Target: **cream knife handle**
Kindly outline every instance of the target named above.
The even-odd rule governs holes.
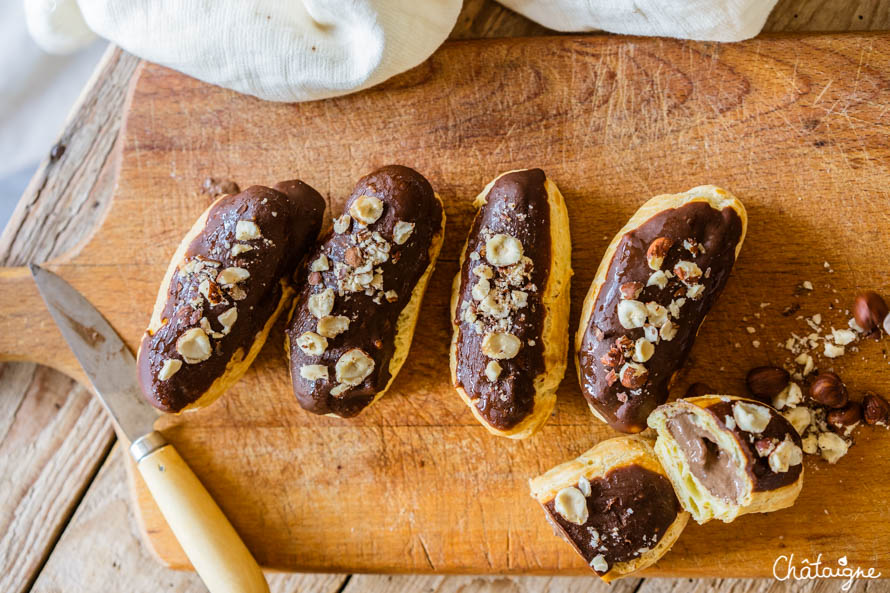
[[[193,472],[171,444],[167,444],[160,433],[154,432],[133,442],[130,449],[139,470],[160,510],[186,554],[210,593],[269,593],[268,585],[259,566],[229,521]]]

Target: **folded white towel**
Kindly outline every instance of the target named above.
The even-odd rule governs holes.
[[[695,40],[738,41],[758,35],[777,0],[498,0],[503,4],[547,27],[561,31],[583,31],[600,30],[631,35],[672,37]]]
[[[48,51],[70,51],[92,39],[91,30],[144,59],[174,68],[201,80],[269,100],[300,101],[325,98],[367,88],[422,62],[446,39],[461,9],[461,0],[25,0],[30,33]],[[549,27],[564,31],[606,30],[619,33],[730,41],[751,37],[759,31],[776,0],[501,0],[504,4]]]

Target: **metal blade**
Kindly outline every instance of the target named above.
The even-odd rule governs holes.
[[[102,403],[111,416],[119,435],[125,436],[130,442],[152,431],[154,422],[159,413],[143,398],[139,384],[135,359],[126,345],[102,315],[87,301],[85,297],[59,276],[36,265],[31,265],[30,269],[42,297],[55,323],[91,382]]]

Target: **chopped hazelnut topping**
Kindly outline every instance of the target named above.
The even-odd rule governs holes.
[[[578,484],[578,488],[581,493],[586,497],[590,496],[592,492],[590,481],[583,475],[579,477]]]
[[[475,275],[489,280],[493,278],[493,269],[485,264],[477,264],[473,269],[474,276]]]
[[[523,291],[515,290],[511,292],[512,304],[518,309],[526,307],[528,303],[528,293]]]
[[[200,283],[198,287],[198,292],[207,299],[211,306],[219,304],[225,300],[218,284],[210,279],[205,278]]]
[[[661,289],[663,289],[667,286],[669,278],[665,272],[661,270],[657,270],[650,275],[647,282],[647,286],[657,286]]]
[[[311,295],[308,300],[308,310],[313,316],[319,319],[330,314],[333,308],[335,298],[333,289],[328,288],[321,292]]]
[[[334,220],[333,228],[336,234],[341,234],[345,233],[349,230],[351,223],[351,217],[347,214],[343,214]]]
[[[639,363],[643,363],[649,360],[654,353],[655,349],[654,345],[643,337],[638,339],[635,344],[635,350],[633,356],[633,360]]]
[[[619,289],[622,299],[633,300],[637,299],[643,288],[642,283],[638,282],[626,282],[620,285]]]
[[[604,573],[609,571],[609,566],[603,554],[598,554],[591,560],[590,565],[595,571]]]
[[[336,375],[336,379],[339,383],[351,386],[358,386],[374,371],[375,363],[373,359],[360,349],[354,348],[344,353],[337,362],[335,367]]]
[[[495,360],[490,360],[486,366],[485,371],[485,375],[487,379],[491,382],[496,382],[502,371],[502,366]]]
[[[235,238],[240,241],[247,240],[252,240],[261,238],[262,236],[259,228],[255,222],[247,220],[239,220],[236,224]]]
[[[642,327],[645,323],[648,315],[646,306],[642,302],[635,300],[622,300],[617,305],[619,323],[626,329],[632,329]]]
[[[208,336],[201,328],[190,328],[183,333],[177,340],[176,345],[177,352],[182,356],[184,361],[189,364],[194,364],[202,362],[210,358],[212,351]]]
[[[765,406],[753,403],[743,402],[735,402],[733,405],[733,417],[738,427],[744,431],[756,434],[762,433],[769,423],[771,419],[771,411]]]
[[[490,290],[490,284],[488,280],[484,278],[480,278],[477,283],[473,287],[471,292],[473,299],[481,301],[489,294]]]
[[[326,338],[334,338],[348,329],[350,322],[349,318],[345,316],[333,316],[327,315],[320,318],[317,323],[317,333]]]
[[[222,334],[226,335],[230,332],[236,321],[238,316],[237,307],[231,307],[217,317],[218,322],[223,326]]]
[[[566,521],[578,525],[583,525],[588,520],[589,514],[586,498],[580,490],[574,487],[567,487],[559,491],[556,495],[554,501],[554,508]]]
[[[172,377],[182,366],[182,361],[177,359],[165,359],[158,374],[158,380],[165,381]]]
[[[799,435],[803,436],[806,430],[812,424],[812,411],[806,406],[796,406],[781,413],[792,425],[792,426]]]
[[[245,269],[240,267],[229,267],[222,270],[218,275],[216,279],[216,282],[222,285],[233,285],[248,279],[250,276],[249,272]]]
[[[398,299],[398,295],[397,291],[393,290],[389,290],[384,293],[385,300],[386,299],[389,303],[396,302]]]
[[[672,240],[666,237],[659,237],[652,241],[649,246],[646,254],[648,267],[653,270],[660,270],[663,264],[664,259],[673,243]]]
[[[507,266],[515,264],[519,262],[523,255],[523,248],[521,243],[516,238],[506,234],[496,234],[487,240],[485,245],[486,255],[486,260],[491,264],[495,266]]]
[[[701,278],[702,272],[698,265],[693,262],[685,260],[681,260],[674,267],[674,273],[683,283],[688,285],[697,283]]]
[[[660,328],[659,333],[660,338],[666,341],[672,341],[676,336],[678,332],[678,326],[670,321],[668,321]]]
[[[485,335],[482,342],[482,351],[486,356],[496,359],[511,359],[517,355],[521,347],[521,341],[514,335],[507,333],[496,332]]]
[[[643,328],[644,333],[644,337],[649,341],[653,343],[658,343],[659,339],[659,329],[652,325],[646,324]]]
[[[324,353],[327,347],[328,343],[326,338],[314,332],[309,331],[302,334],[297,338],[296,342],[298,346],[306,355],[313,356],[319,356]]]
[[[619,373],[621,384],[629,389],[636,389],[642,387],[648,381],[648,371],[644,365],[631,362],[624,364]]]
[[[369,225],[377,221],[383,213],[383,202],[378,198],[372,196],[362,195],[354,200],[349,209],[349,214],[356,220],[365,225]]]
[[[395,225],[393,231],[393,240],[396,244],[401,245],[407,241],[413,232],[415,227],[415,223],[399,221]]]
[[[803,454],[800,448],[791,440],[789,436],[786,436],[785,440],[778,445],[774,451],[770,454],[768,459],[771,470],[776,473],[782,473],[786,472],[792,467],[798,465],[802,462]]]
[[[686,296],[691,299],[696,300],[701,297],[704,292],[705,288],[703,284],[694,284],[687,287]]]
[[[334,387],[330,392],[332,396],[340,398],[349,390],[351,386],[346,384],[339,384]]]
[[[230,253],[232,257],[236,257],[242,254],[253,250],[254,248],[253,246],[246,244],[234,244],[231,248]]]
[[[681,309],[686,302],[686,299],[681,297],[672,301],[668,306],[668,309],[671,315],[675,318],[679,318]]]
[[[301,366],[300,371],[300,375],[301,377],[310,381],[324,380],[328,380],[329,376],[328,367],[320,364],[310,364]]]
[[[326,271],[330,269],[330,265],[329,260],[325,254],[322,254],[312,262],[310,266],[310,272],[317,272]]]
[[[651,301],[646,303],[647,314],[649,323],[654,326],[659,328],[669,321],[669,316],[667,308],[653,301]]]

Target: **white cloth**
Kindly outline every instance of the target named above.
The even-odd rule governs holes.
[[[179,70],[195,78],[268,100],[299,101],[326,98],[370,87],[421,63],[447,38],[460,11],[462,0],[29,0],[29,14],[46,16],[37,27],[29,17],[29,30],[46,49],[65,45],[54,37],[69,38],[71,24],[56,18],[56,27],[47,24],[61,9],[79,8],[84,21],[92,30],[141,58]]]
[[[26,0],[29,29],[40,45],[51,51],[71,50],[90,39],[90,29],[144,59],[174,68],[202,80],[269,100],[294,101],[320,99],[367,88],[422,62],[446,39],[460,11],[462,0]],[[504,4],[546,26],[563,31],[605,30],[619,33],[727,41],[739,40],[756,35],[777,0],[501,0]]]
[[[673,37],[684,39],[732,42],[751,38],[759,33],[777,0],[498,0],[504,5],[547,27],[561,31],[583,31],[600,30],[629,35]]]

